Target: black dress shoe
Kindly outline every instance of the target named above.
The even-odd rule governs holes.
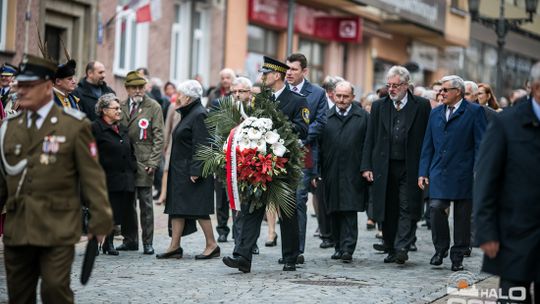
[[[251,266],[251,262],[249,261],[245,258],[241,256],[235,256],[231,257],[227,256],[222,259],[223,263],[227,266],[233,268],[235,268],[244,273],[249,273],[250,271]]]
[[[223,234],[222,234],[218,237],[217,241],[221,243],[226,242],[227,242],[227,235]]]
[[[472,248],[470,247],[466,249],[464,253],[464,257],[470,257],[472,252]]]
[[[329,240],[325,239],[326,240],[323,240],[321,244],[320,243],[319,247],[324,249],[334,247],[335,245],[335,243]]]
[[[277,245],[277,242],[278,236],[276,233],[275,236],[273,240],[269,240],[265,242],[265,246],[268,247],[273,247]]]
[[[179,259],[183,257],[183,249],[180,247],[175,250],[163,253],[157,254],[156,253],[156,258],[159,259],[165,259],[174,258]]]
[[[408,255],[406,250],[397,250],[395,254],[395,263],[400,264],[404,264],[408,259]]]
[[[283,267],[283,271],[296,271],[296,267],[295,264],[291,263],[285,263]]]
[[[459,262],[452,262],[451,270],[454,271],[460,271],[464,270],[464,268],[461,261]]]
[[[352,254],[348,253],[349,252],[345,252],[341,255],[341,259],[343,263],[351,263],[352,261]]]
[[[416,252],[418,249],[415,243],[412,243],[409,247],[409,251],[411,251]]]
[[[343,254],[343,252],[339,251],[335,251],[333,255],[332,254],[331,259],[336,260],[342,259],[341,258]]]
[[[259,248],[256,243],[252,248],[251,252],[253,253],[251,254],[259,254]]]
[[[383,262],[386,263],[395,263],[395,253],[390,253],[387,255],[388,256],[384,258]]]
[[[434,256],[431,258],[430,263],[432,265],[438,266],[442,264],[445,257],[447,257],[448,253],[447,251],[443,253],[441,252],[436,252]]]
[[[144,248],[143,254],[147,254],[148,255],[154,254],[154,250],[152,246],[153,245],[148,245],[143,245],[143,250]]]
[[[220,255],[220,248],[221,247],[217,246],[216,247],[211,253],[207,255],[201,254],[195,256],[196,261],[197,260],[201,260],[210,259],[215,257],[219,257]]]
[[[304,264],[305,260],[303,255],[301,254],[299,255],[298,255],[296,260],[296,264]],[[279,264],[287,264],[285,263],[283,258],[279,258],[278,261]]]
[[[119,251],[137,251],[138,249],[138,245],[134,244],[124,243],[116,247],[116,250]]]
[[[373,244],[373,250],[374,248],[377,252],[378,251],[385,253],[388,253],[388,249],[384,244],[376,243],[377,244]]]

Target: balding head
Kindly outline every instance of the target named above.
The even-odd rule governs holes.
[[[86,81],[94,85],[98,85],[99,86],[104,84],[104,80],[106,76],[105,68],[103,64],[101,62],[97,61],[92,61],[87,64],[86,69]]]

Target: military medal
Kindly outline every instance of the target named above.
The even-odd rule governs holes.
[[[149,125],[149,121],[146,119],[144,118],[139,120],[138,125],[140,129],[140,140],[146,140],[147,138],[147,129]]]
[[[21,150],[22,146],[21,144],[16,144],[15,147],[14,153],[17,157],[18,156],[21,154]]]
[[[52,117],[50,120],[50,121],[52,124],[56,124],[58,122],[58,118],[56,117]]]

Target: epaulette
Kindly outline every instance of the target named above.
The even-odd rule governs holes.
[[[17,111],[19,112],[11,113],[7,114],[6,119],[10,120],[18,117],[21,115],[22,115],[23,112],[21,111]]]
[[[86,114],[78,110],[71,108],[64,107],[63,110],[63,112],[72,117],[78,120],[83,120],[86,116]]]

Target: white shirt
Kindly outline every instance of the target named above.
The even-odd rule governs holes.
[[[302,89],[305,82],[304,78],[303,80],[302,78],[302,82],[295,86],[291,84],[289,84],[289,86],[291,90],[292,91],[298,93],[300,93]],[[297,90],[296,91],[292,88],[296,87]]]
[[[326,95],[327,102],[328,106],[328,109],[331,109],[334,105],[334,103],[330,98],[327,93],[325,93]]]
[[[337,106],[335,107],[336,111],[337,114],[341,116],[347,116],[349,113],[352,107],[352,103],[346,110],[344,114],[341,113],[339,108]]]
[[[284,85],[281,89],[273,93],[274,95],[275,100],[277,100],[280,95],[284,90],[286,86]]]
[[[36,121],[36,129],[40,129],[54,104],[54,103],[53,99],[46,104],[40,108],[37,112],[39,116]],[[32,120],[31,117],[33,113],[32,111],[28,111],[27,114],[27,127],[30,128]]]
[[[455,113],[456,111],[460,106],[463,100],[462,98],[460,101],[453,106],[453,110],[452,113]],[[448,121],[450,117],[450,110],[448,106],[446,106],[446,113],[445,111],[446,120]]]
[[[408,94],[406,93],[402,100],[400,102],[400,109],[403,109],[405,106],[408,100]],[[393,104],[396,109],[397,109],[396,101],[393,101]]]

